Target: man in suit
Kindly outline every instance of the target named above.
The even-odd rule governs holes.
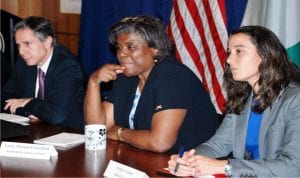
[[[54,29],[52,23],[47,19],[40,17],[31,16],[16,24],[13,31],[19,52],[20,58],[16,63],[12,74],[9,80],[3,88],[1,99],[2,109],[12,113],[28,116],[32,122],[39,121],[43,121],[54,125],[59,124],[70,127],[83,129],[84,123],[83,114],[82,110],[87,78],[86,74],[76,56],[69,51],[68,49],[61,45],[57,44]],[[43,78],[39,78],[39,73],[40,69],[43,73]]]

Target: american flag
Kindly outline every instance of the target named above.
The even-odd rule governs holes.
[[[221,114],[224,112],[224,105],[226,98],[226,94],[222,86],[224,67],[226,56],[226,47],[228,37],[226,27],[226,17],[225,0],[174,0],[172,12],[170,18],[170,23],[168,27],[168,32],[176,47],[176,56],[179,60],[190,68],[201,80],[205,88],[209,93],[211,99],[218,113]]]

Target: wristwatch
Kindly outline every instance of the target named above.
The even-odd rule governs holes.
[[[121,140],[121,134],[124,129],[125,128],[120,127],[122,128],[118,128],[117,133],[118,140]]]
[[[224,171],[226,176],[229,177],[233,176],[232,175],[232,165],[231,167],[229,160],[227,164],[224,168]]]

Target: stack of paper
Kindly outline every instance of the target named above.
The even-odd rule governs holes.
[[[84,143],[85,139],[84,135],[83,134],[69,133],[64,132],[51,136],[36,140],[34,140],[34,143],[41,144],[52,145],[56,147],[61,147],[65,148],[74,146],[79,144]]]
[[[27,117],[25,117],[13,114],[4,113],[0,113],[0,119],[3,120],[16,123],[23,125],[29,125],[29,118]]]

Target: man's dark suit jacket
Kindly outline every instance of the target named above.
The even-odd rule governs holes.
[[[23,59],[18,59],[10,79],[5,85],[3,89],[1,98],[2,108],[3,109],[5,100],[12,98],[34,98],[29,103],[24,106],[24,108],[17,109],[17,114],[26,115],[32,114],[44,121],[51,124],[59,124],[70,127],[84,129],[83,104],[86,89],[87,75],[77,57],[71,53],[68,49],[61,45],[57,45],[54,49],[53,55],[46,74],[45,83],[44,100],[35,97],[35,90],[37,75],[37,66],[27,66]]]

